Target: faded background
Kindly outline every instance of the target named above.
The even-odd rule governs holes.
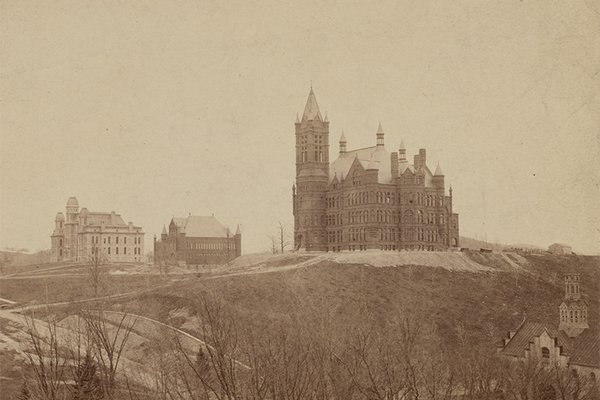
[[[454,190],[455,211],[460,213],[460,235],[506,243],[528,243],[545,247],[555,241],[569,243],[577,252],[600,253],[600,97],[600,2],[551,0],[335,2],[161,1],[44,1],[0,0],[0,246],[23,247],[33,250],[49,248],[56,211],[63,211],[68,196],[76,196],[81,206],[96,211],[115,211],[146,230],[146,249],[151,251],[152,239],[173,216],[213,214],[232,228],[242,224],[244,253],[268,250],[278,219],[292,228],[291,189],[294,178],[294,120],[302,111],[312,82],[320,108],[330,119],[330,157],[335,159],[339,134],[344,129],[350,149],[374,144],[378,121],[383,124],[387,149],[394,152],[403,138],[410,156],[425,147],[431,169],[439,162]]]

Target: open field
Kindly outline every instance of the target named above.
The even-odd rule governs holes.
[[[25,270],[0,278],[0,297],[17,303],[0,310],[0,394],[19,389],[24,359],[17,349],[27,347],[23,316],[12,312],[48,302],[62,304],[35,309],[35,318],[54,317],[65,330],[78,312],[97,308],[140,315],[139,324],[132,335],[131,346],[125,353],[125,366],[140,366],[150,356],[165,333],[165,323],[170,333],[178,329],[201,339],[201,314],[198,310],[198,300],[207,295],[214,296],[234,313],[245,335],[257,336],[279,324],[299,323],[308,328],[326,326],[332,336],[341,342],[367,315],[382,325],[407,312],[415,313],[436,326],[450,347],[456,344],[458,326],[468,329],[471,342],[491,346],[526,316],[530,319],[556,321],[563,292],[562,275],[566,272],[578,272],[582,275],[581,290],[590,305],[589,313],[590,325],[599,323],[600,270],[598,257],[536,255],[523,256],[512,253],[417,253],[364,252],[360,253],[260,255],[243,256],[229,265],[207,271],[175,269],[167,276],[158,275],[157,271],[147,266],[114,265],[106,268],[106,284],[99,296],[106,296],[95,301],[85,266],[71,265],[57,266],[41,271]],[[199,339],[190,339],[189,348],[200,345]]]

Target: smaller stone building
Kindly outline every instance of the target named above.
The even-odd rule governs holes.
[[[590,328],[588,322],[588,304],[581,296],[579,285],[580,279],[579,274],[571,273],[565,275],[565,297],[559,307],[559,326],[552,322],[544,322],[524,321],[516,330],[509,332],[508,337],[504,339],[499,351],[501,355],[517,360],[535,361],[550,368],[554,365],[558,365],[571,371],[572,375],[580,381],[591,385],[592,394],[597,395],[600,382],[600,333],[597,327]],[[551,393],[558,392],[559,388],[548,388]],[[576,396],[567,397],[575,400]],[[558,398],[552,395],[548,398]]]
[[[154,261],[156,265],[184,263],[190,265],[214,265],[223,264],[241,255],[241,233],[238,225],[235,234],[223,225],[213,216],[190,216],[185,218],[173,217],[169,225],[168,232],[164,226],[160,239],[154,238]]]

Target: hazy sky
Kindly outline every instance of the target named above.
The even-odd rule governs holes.
[[[460,213],[460,235],[508,243],[528,243],[546,246],[556,241],[572,244],[577,251],[600,252],[600,7],[598,1],[503,0],[499,1],[269,1],[46,1],[0,0],[0,154],[1,158],[0,247],[49,248],[55,213],[63,210],[69,195],[92,211],[116,211],[146,230],[146,249],[172,216],[213,214],[231,228],[242,224],[244,252],[265,251],[279,219],[292,228],[291,189],[294,178],[294,120],[303,110],[312,80],[321,112],[329,114],[332,160],[337,153],[339,136],[343,128],[350,148],[374,145],[378,121],[383,125],[387,150],[394,151],[403,138],[410,156],[424,146],[431,169],[439,160],[449,183],[453,185],[455,211]]]

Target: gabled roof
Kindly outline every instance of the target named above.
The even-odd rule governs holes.
[[[572,354],[568,363],[572,364],[600,368],[600,331],[596,329],[587,329],[574,339]]]
[[[173,217],[172,221],[179,229],[179,233],[185,233],[187,237],[228,237],[232,236],[229,230],[225,227],[213,216],[188,216],[187,218]]]
[[[303,114],[302,120],[314,120],[317,115],[320,120],[323,120],[319,110],[317,102],[312,87],[311,88]]]
[[[563,353],[569,353],[570,351],[571,343],[569,337],[563,332],[558,330],[552,325],[535,322],[525,321],[519,328],[503,349],[502,354],[518,357],[523,357],[525,350],[529,349],[530,343],[533,343],[535,337],[539,337],[545,330],[550,338],[556,338],[559,346],[563,347]]]

